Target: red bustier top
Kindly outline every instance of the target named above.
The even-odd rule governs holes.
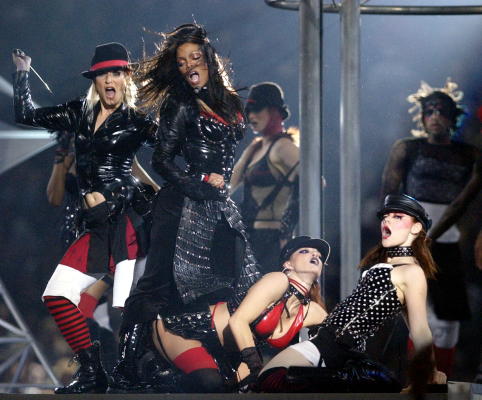
[[[309,304],[310,300],[305,288],[295,280],[289,279],[289,285],[287,290],[281,298],[274,304],[263,312],[250,326],[258,339],[264,340],[272,346],[278,348],[282,348],[287,347],[294,337],[302,328],[304,319],[304,305]],[[279,323],[287,301],[293,294],[299,299],[301,303],[294,321],[286,333],[281,338],[270,338]]]

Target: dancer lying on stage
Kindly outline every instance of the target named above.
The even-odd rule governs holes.
[[[331,250],[325,240],[302,236],[290,240],[282,251],[280,271],[269,273],[252,286],[240,303],[235,295],[227,301],[211,305],[197,306],[195,310],[187,310],[170,314],[165,310],[161,318],[154,323],[154,334],[148,324],[138,324],[131,330],[130,345],[126,347],[128,354],[114,376],[112,391],[137,391],[146,390],[159,391],[220,392],[235,391],[241,385],[253,382],[262,366],[257,346],[264,342],[278,348],[286,348],[302,327],[320,324],[326,316],[321,297],[318,279]],[[152,344],[144,344],[152,340],[160,353],[177,368],[158,371],[157,381],[140,382],[140,376],[134,377],[150,351],[142,351],[143,346],[152,348]],[[122,369],[126,374],[120,375]]]
[[[274,357],[263,369],[258,380],[259,391],[268,392],[321,392],[335,389],[345,391],[358,390],[365,384],[375,384],[368,387],[368,391],[401,390],[399,386],[384,367],[368,359],[364,353],[366,337],[374,335],[384,322],[402,312],[405,316],[418,355],[426,354],[426,380],[435,383],[444,383],[447,377],[435,368],[432,350],[432,336],[427,322],[426,307],[427,278],[432,278],[436,270],[428,246],[426,232],[430,228],[431,221],[422,206],[414,199],[406,195],[388,195],[378,215],[381,220],[381,242],[362,259],[360,266],[366,269],[352,294],[340,303],[322,323],[316,335],[311,339],[291,346]],[[296,366],[307,367],[323,367],[316,369],[289,369]],[[424,380],[422,367],[418,379]]]
[[[84,313],[92,307],[92,297],[80,296],[86,289],[97,281],[91,274],[115,273],[114,292],[114,305],[122,307],[130,291],[136,258],[147,250],[140,239],[145,236],[143,218],[149,209],[148,193],[130,173],[135,153],[144,142],[154,145],[157,126],[151,119],[135,110],[136,88],[132,80],[127,50],[120,43],[109,43],[97,46],[89,71],[82,74],[93,81],[86,97],[53,107],[33,108],[28,80],[31,59],[19,50],[15,51],[12,57],[17,69],[14,81],[14,101],[16,122],[27,125],[41,127],[51,130],[65,130],[74,133],[76,172],[86,230],[68,249],[53,274],[43,294],[43,299],[64,337],[76,355],[80,367],[74,376],[73,382],[65,387],[56,389],[56,393],[104,392],[107,387],[107,378],[100,362],[98,344],[92,344]]]

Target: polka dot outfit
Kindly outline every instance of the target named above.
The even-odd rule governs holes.
[[[393,318],[400,312],[403,306],[397,298],[396,289],[391,281],[391,272],[394,267],[390,264],[381,263],[373,266],[364,272],[357,286],[351,295],[337,305],[334,309],[321,325],[323,327],[329,327],[334,328],[336,335],[349,335],[354,339],[356,344],[353,350],[361,351],[365,351],[366,344],[366,340],[369,336],[373,336],[386,320]]]

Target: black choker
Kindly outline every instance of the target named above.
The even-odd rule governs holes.
[[[398,246],[394,247],[387,248],[387,257],[391,258],[396,257],[410,257],[414,255],[413,250],[411,247],[407,247]]]

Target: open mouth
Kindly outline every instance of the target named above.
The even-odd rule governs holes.
[[[116,92],[115,88],[111,87],[106,87],[105,91],[107,99],[114,99],[115,97]]]
[[[192,84],[190,85],[195,85],[199,84],[200,80],[200,77],[198,72],[196,71],[190,71],[187,76],[189,81]]]
[[[382,238],[385,239],[386,239],[391,236],[391,231],[387,226],[383,226],[382,229]]]
[[[320,263],[320,262],[319,258],[315,257],[312,257],[310,261],[310,263],[318,266]]]

